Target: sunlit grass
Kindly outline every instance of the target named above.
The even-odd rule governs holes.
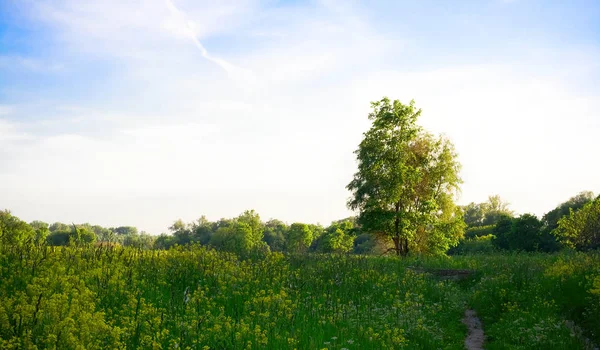
[[[0,252],[0,348],[93,348],[288,349],[462,349],[466,330],[460,321],[467,306],[476,309],[483,321],[490,349],[513,348],[582,348],[581,337],[574,335],[570,321],[586,330],[585,335],[597,341],[599,323],[593,313],[600,310],[600,296],[596,291],[600,273],[600,258],[592,254],[530,255],[508,255],[414,258],[403,259],[346,255],[284,255],[276,253],[242,259],[235,255],[197,247],[172,249],[168,251],[146,251],[113,247],[24,247],[1,247]],[[469,269],[475,271],[466,281],[441,280],[430,274],[418,273],[408,267]]]

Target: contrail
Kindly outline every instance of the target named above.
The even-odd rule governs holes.
[[[189,37],[200,51],[203,57],[208,60],[218,65],[227,72],[229,76],[233,78],[237,70],[238,72],[242,69],[219,58],[211,56],[206,49],[201,43],[198,39],[194,31],[191,21],[187,20],[186,15],[175,6],[172,0],[165,0],[167,6],[173,15],[175,15],[182,24],[185,23],[185,35]]]

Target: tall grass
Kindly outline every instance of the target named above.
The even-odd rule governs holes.
[[[465,308],[472,307],[482,316],[490,349],[583,348],[582,338],[573,334],[574,324],[585,330],[585,336],[597,341],[600,325],[596,316],[600,310],[600,259],[594,254],[463,256],[401,259],[344,255],[285,255],[273,253],[245,258],[196,246],[162,251],[147,251],[116,247],[49,247],[28,245],[0,247],[0,348],[97,349],[115,348],[146,349],[462,349],[466,328],[460,322]],[[413,272],[408,266],[415,267],[470,269],[475,272],[470,279],[460,282],[440,280],[431,275]]]

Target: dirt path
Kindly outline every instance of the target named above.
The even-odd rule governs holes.
[[[465,311],[464,317],[462,321],[468,328],[468,335],[465,341],[465,346],[467,350],[482,350],[485,338],[481,322],[477,316],[476,312],[470,309]]]
[[[584,345],[584,349],[587,350],[599,350],[598,346],[597,346],[588,338],[584,335],[582,329],[573,322],[574,321],[567,320],[566,322],[565,320],[565,324],[571,331],[573,336],[577,336]]]

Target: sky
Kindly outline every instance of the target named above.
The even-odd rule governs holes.
[[[274,217],[287,222],[328,223],[354,214],[345,207],[350,194],[345,188],[356,169],[354,151],[369,125],[370,102],[385,96],[408,103],[412,98],[423,111],[419,123],[432,132],[446,135],[455,145],[462,167],[463,184],[458,203],[483,202],[489,195],[498,194],[518,213],[543,214],[583,190],[600,193],[600,6],[598,0],[472,0],[374,1],[318,0],[314,1],[240,0],[201,1],[193,0],[0,0],[0,205],[22,219],[99,224],[105,226],[132,225],[154,234],[163,233],[174,220],[192,221],[204,214],[210,220],[236,216],[247,209],[255,209],[264,221]]]

